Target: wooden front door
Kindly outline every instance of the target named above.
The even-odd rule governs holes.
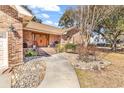
[[[38,44],[39,47],[47,47],[48,45],[48,41],[47,34],[36,34],[36,40]]]

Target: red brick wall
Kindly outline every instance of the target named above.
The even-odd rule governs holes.
[[[49,40],[49,44],[55,42],[56,41],[60,41],[61,37],[60,35],[50,35]]]
[[[17,11],[10,7],[11,6],[5,5],[0,5],[0,31],[4,31],[8,32],[8,43],[9,55],[8,53],[9,59],[9,65],[14,64],[20,63],[23,62],[23,37],[22,24],[20,20],[18,19],[18,15]],[[16,31],[16,33],[12,32],[9,31],[9,28],[11,24],[13,25]]]
[[[81,37],[80,32],[77,32],[77,33],[73,35],[71,39],[68,41],[71,43],[77,44],[81,44],[82,43],[81,40],[82,40]]]
[[[32,36],[32,32],[31,31],[23,30],[23,40],[26,44],[27,42],[28,47],[32,47],[33,40]]]
[[[18,19],[18,14],[16,10],[8,5],[0,5],[0,11],[1,11],[14,18]]]

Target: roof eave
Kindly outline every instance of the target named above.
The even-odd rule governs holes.
[[[57,33],[53,32],[55,33],[51,32],[50,32],[42,30],[36,29],[26,27],[22,29],[27,30],[29,30],[33,32],[36,32],[48,34],[58,35],[62,35],[62,33]]]

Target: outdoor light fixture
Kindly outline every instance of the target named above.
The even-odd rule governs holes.
[[[11,32],[15,32],[16,31],[14,26],[11,24],[9,27],[9,31]]]

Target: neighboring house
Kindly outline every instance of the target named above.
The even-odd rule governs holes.
[[[80,44],[81,42],[81,37],[79,29],[76,28],[78,27],[72,27],[70,28],[64,29],[65,32],[64,32],[62,36],[61,43],[71,43]]]
[[[34,16],[31,14],[26,10],[20,6],[10,5],[0,5],[0,68],[5,67],[6,67],[20,63],[24,62],[23,61],[23,47],[32,47],[34,43],[35,44],[39,47],[45,46],[43,47],[45,47],[57,41],[60,41],[62,30],[58,28],[51,26],[34,22],[31,21]]]
[[[124,48],[124,32],[122,32],[122,34],[118,37],[120,38],[117,43],[117,47]]]
[[[63,42],[67,43],[68,41],[68,43],[81,44],[82,43],[84,38],[85,38],[79,29],[75,27],[70,27],[72,28],[65,29],[65,33],[63,35],[63,39],[62,37],[63,41]],[[96,44],[94,45],[101,44],[105,44],[106,42],[105,38],[102,37],[102,36],[95,33],[95,34],[91,36],[90,40],[90,44]]]
[[[107,43],[105,38],[101,35],[96,33],[95,32],[93,36],[91,36],[90,41],[91,44],[100,45],[105,45]]]

